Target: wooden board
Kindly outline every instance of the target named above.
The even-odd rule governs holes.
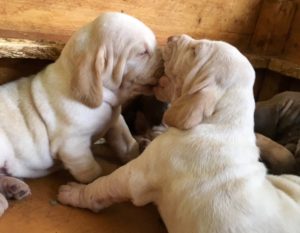
[[[178,1],[168,0],[161,1],[153,0],[116,0],[106,1],[90,0],[86,1],[78,0],[67,0],[63,1],[49,0],[0,0],[0,37],[24,38],[38,40],[42,39],[58,41],[56,40],[66,41],[73,32],[105,11],[115,11],[128,13],[140,19],[152,28],[157,35],[159,41],[163,43],[169,35],[186,33],[198,38],[203,37],[218,39],[222,39],[244,48],[248,45],[250,37],[254,29],[262,0],[227,0],[225,5],[224,0],[176,0]]]
[[[250,47],[251,52],[256,54],[273,56],[282,54],[288,35],[290,27],[296,11],[296,3],[291,0],[264,0],[256,26],[251,42]]]
[[[291,77],[300,80],[300,64],[294,63],[287,60],[283,59],[280,57],[265,56],[249,54],[246,54],[246,55],[254,67],[258,69],[265,69],[276,72],[282,75]]]
[[[284,53],[283,58],[290,61],[295,63],[300,64],[300,0],[295,0],[295,1],[297,4],[297,11],[294,18],[289,35],[289,37],[286,44]]]

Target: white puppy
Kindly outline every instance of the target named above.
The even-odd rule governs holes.
[[[300,179],[295,176],[267,176],[265,167],[258,161],[259,153],[255,140],[253,115],[255,105],[252,91],[255,75],[253,68],[245,57],[234,47],[224,42],[204,40],[194,40],[186,35],[178,37],[171,37],[163,53],[166,76],[160,80],[160,86],[155,91],[158,98],[171,101],[171,106],[164,115],[165,122],[171,127],[151,143],[139,157],[107,176],[98,179],[87,186],[73,183],[61,187],[58,197],[62,203],[98,211],[114,203],[129,200],[138,206],[153,202],[157,205],[169,233],[300,233]]]
[[[0,215],[7,207],[6,197],[22,198],[30,193],[28,186],[21,181],[13,177],[31,178],[43,176],[50,172],[57,159],[61,160],[66,169],[70,171],[75,178],[81,182],[90,182],[101,174],[101,169],[94,159],[90,149],[91,140],[92,136],[107,137],[107,141],[116,147],[116,152],[125,161],[137,156],[139,152],[137,143],[131,135],[125,122],[120,114],[121,105],[130,98],[138,94],[150,92],[150,86],[157,83],[159,77],[155,77],[155,73],[163,67],[161,56],[153,32],[140,21],[130,16],[119,13],[105,13],[89,24],[82,28],[71,37],[58,60],[36,75],[0,86],[0,210]]]

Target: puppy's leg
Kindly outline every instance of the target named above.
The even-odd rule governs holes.
[[[260,134],[256,133],[256,143],[260,150],[260,154],[261,158],[267,165],[270,170],[270,172],[274,174],[291,173],[295,172],[296,168],[296,161],[292,153],[284,147],[276,142]]]
[[[0,176],[0,193],[1,193],[7,198],[13,198],[18,200],[22,199],[27,196],[31,194],[29,186],[24,182],[19,179],[13,177],[5,176]]]
[[[137,157],[140,153],[139,146],[137,142],[133,137],[131,134],[129,129],[122,115],[120,115],[117,121],[113,126],[108,132],[105,137],[106,140],[109,145],[113,148],[114,148],[115,152],[117,155],[122,161],[123,162],[127,162]]]
[[[0,216],[3,214],[8,207],[8,202],[3,194],[0,193]]]
[[[65,142],[63,147],[59,151],[59,155],[66,169],[68,169],[73,176],[79,181],[83,183],[88,183],[100,176],[102,170],[99,164],[96,162],[90,149],[90,139],[83,140],[80,138],[71,138]]]
[[[59,190],[58,199],[60,202],[64,204],[82,208],[87,208],[96,212],[113,204],[113,203],[117,203],[131,200],[136,205],[143,205],[152,201],[153,195],[153,185],[149,184],[149,180],[145,179],[146,174],[143,172],[148,170],[137,164],[140,158],[139,158],[130,162],[116,170],[110,175],[99,178],[92,183],[87,185],[72,183],[61,186]],[[144,166],[150,165],[143,161]]]

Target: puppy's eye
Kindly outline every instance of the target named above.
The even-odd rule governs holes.
[[[150,54],[148,50],[144,50],[144,51],[137,54],[137,56],[141,57],[144,56],[148,56]]]

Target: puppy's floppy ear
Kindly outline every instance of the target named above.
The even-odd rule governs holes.
[[[72,91],[74,98],[89,107],[94,108],[100,106],[103,97],[102,93],[103,85],[101,75],[104,69],[105,58],[104,49],[100,48],[97,52],[91,53],[86,52],[81,54],[76,58],[75,63],[73,77],[71,85],[72,87]]]
[[[168,126],[175,127],[180,129],[185,130],[192,128],[199,124],[203,119],[203,118],[211,116],[213,114],[217,101],[216,91],[217,85],[211,82],[212,81],[205,80],[195,89],[194,87],[186,93],[181,96],[172,103],[170,108],[166,111],[164,115],[163,120]]]

